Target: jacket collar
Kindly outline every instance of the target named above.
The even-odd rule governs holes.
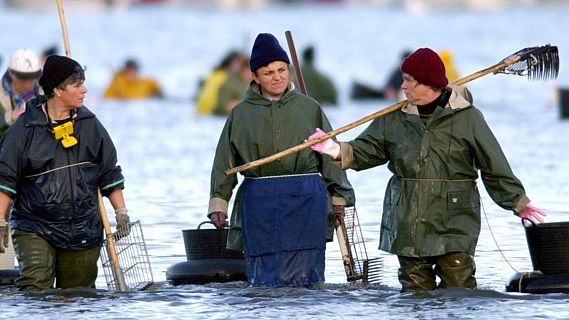
[[[451,95],[448,103],[445,108],[446,109],[448,108],[454,111],[467,108],[472,107],[473,98],[470,92],[465,86],[450,85],[447,87],[451,89]],[[403,112],[410,114],[414,114],[418,115],[417,106],[407,102],[405,106],[402,109]]]

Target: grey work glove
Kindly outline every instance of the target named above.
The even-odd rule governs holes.
[[[0,219],[0,253],[4,253],[9,244],[9,225],[5,219]]]
[[[114,240],[118,240],[130,234],[131,228],[129,215],[128,217],[128,210],[125,208],[115,209],[116,223],[117,221],[116,231],[114,234]]]

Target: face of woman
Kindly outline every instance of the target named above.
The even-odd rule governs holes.
[[[84,103],[84,98],[87,92],[87,89],[83,81],[78,81],[67,85],[64,90],[54,89],[59,91],[55,93],[61,96],[60,98],[64,105],[71,109],[83,107]]]
[[[287,63],[280,61],[274,61],[267,65],[258,69],[253,75],[254,81],[260,85],[262,90],[263,95],[269,98],[280,98],[284,94],[289,82],[289,69]]]

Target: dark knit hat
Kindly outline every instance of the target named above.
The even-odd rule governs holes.
[[[64,56],[52,55],[47,58],[43,68],[43,73],[39,81],[40,86],[43,88],[45,94],[49,94],[52,93],[54,88],[55,88],[65,81],[68,77],[77,72],[83,72],[83,70],[79,64],[79,63],[72,59]]]
[[[444,64],[438,54],[429,48],[420,48],[408,56],[401,65],[401,71],[414,77],[419,82],[423,84],[437,88],[443,88],[447,86],[448,82]]]
[[[250,59],[250,67],[251,71],[255,72],[259,68],[268,64],[275,61],[282,61],[290,64],[287,54],[279,44],[277,39],[271,34],[267,33],[260,33],[257,37],[254,43]]]

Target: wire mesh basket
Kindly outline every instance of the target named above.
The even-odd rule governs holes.
[[[117,231],[113,235],[114,243],[119,264],[122,275],[117,275],[111,257],[108,251],[108,241],[106,238],[103,245],[105,249],[101,250],[100,260],[102,265],[107,286],[109,291],[119,291],[119,285],[118,280],[123,278],[129,290],[146,290],[154,281],[150,261],[140,221],[129,224],[130,229],[130,233],[125,236],[119,237]]]

